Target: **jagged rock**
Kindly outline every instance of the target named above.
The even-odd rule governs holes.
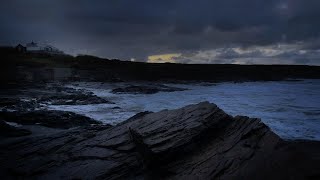
[[[76,89],[68,87],[65,87],[54,84],[50,84],[45,87],[45,91],[43,92],[48,92],[49,90],[49,93],[40,94],[42,95],[36,99],[39,101],[37,102],[42,103],[56,105],[80,105],[95,104],[99,104],[104,103],[113,104],[113,102],[111,102],[95,95],[91,92],[88,92],[82,89]]]
[[[32,111],[38,108],[40,108],[40,106],[37,101],[33,99],[26,101],[19,99],[21,98],[16,97],[13,97],[9,98],[0,98],[0,108],[4,111],[10,110],[19,111]]]
[[[25,125],[32,125],[36,124],[48,127],[59,128],[63,128],[63,129],[80,126],[87,126],[93,124],[101,124],[101,122],[97,121],[94,120],[88,117],[73,113],[73,112],[60,111],[38,110],[39,111],[21,112],[17,111],[13,112],[0,112],[0,117],[7,121],[12,122],[13,122]]]
[[[132,94],[154,94],[160,92],[166,92],[183,91],[188,89],[173,87],[171,87],[163,85],[151,85],[145,86],[147,85],[141,86],[136,85],[132,85],[130,86],[129,86],[121,88],[116,88],[112,90],[112,93],[116,93],[117,94],[121,93]]]
[[[63,95],[59,95],[49,96],[43,97],[38,100],[39,102],[54,105],[78,105],[97,104],[107,103],[110,104],[114,104],[114,103],[99,97],[95,95],[89,94],[71,94],[67,95],[61,94]]]
[[[42,109],[44,104],[51,105],[77,105],[100,104],[113,104],[115,103],[105,99],[97,96],[90,92],[80,89],[76,89],[55,85],[49,85],[45,86],[43,85],[36,89],[31,88],[21,91],[17,93],[13,96],[9,95],[6,97],[0,98],[0,110],[5,111],[24,111],[24,112],[37,110]],[[29,99],[25,99],[26,96]]]
[[[319,179],[320,175],[319,159],[320,142],[302,141],[285,141],[281,139],[259,120],[241,116],[233,117],[229,116],[215,105],[206,102],[195,105],[191,105],[175,110],[166,110],[156,113],[148,113],[140,114],[116,126],[105,129],[88,129],[81,128],[69,130],[45,137],[24,137],[10,141],[0,142],[0,174],[3,179],[108,179],[251,179]]]

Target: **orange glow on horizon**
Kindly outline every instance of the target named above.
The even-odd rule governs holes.
[[[148,61],[146,62],[153,63],[173,63],[175,62],[175,58],[177,58],[181,56],[183,54],[177,53],[173,53],[169,54],[164,54],[156,55],[148,56]]]

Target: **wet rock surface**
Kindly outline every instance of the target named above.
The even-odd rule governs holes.
[[[33,111],[41,107],[41,106],[37,101],[36,99],[30,99],[26,101],[24,100],[22,100],[18,97],[7,97],[3,98],[0,98],[0,107],[2,111]]]
[[[14,95],[9,94],[0,98],[0,109],[3,111],[24,111],[22,112],[33,111],[43,109],[43,105],[78,105],[101,104],[115,104],[108,100],[102,98],[95,95],[91,92],[86,91],[82,89],[76,89],[67,87],[63,87],[63,85],[59,84],[44,84],[36,88],[34,87],[30,87],[27,89],[21,89],[13,94]],[[6,93],[9,91],[5,91]],[[0,92],[3,93],[3,91]]]
[[[57,105],[79,105],[96,104],[107,103],[111,104],[114,103],[107,100],[106,100],[95,95],[91,92],[86,91],[82,89],[76,89],[68,87],[59,86],[59,85],[54,84],[52,85],[47,85],[45,89],[49,91],[54,92],[52,93],[42,94],[38,99],[39,102],[48,104]]]
[[[96,104],[100,104],[105,103],[112,104],[112,102],[106,100],[94,95],[90,94],[71,94],[69,95],[57,95],[45,97],[41,97],[39,100],[39,102],[47,104],[56,105],[79,105]]]
[[[88,117],[77,114],[71,112],[61,111],[60,111],[59,111],[37,110],[39,111],[22,112],[18,111],[14,112],[0,112],[0,117],[5,120],[9,122],[13,122],[24,125],[35,125],[35,124],[44,126],[48,127],[57,128],[67,129],[72,127],[83,126],[88,126],[92,124],[101,124],[101,122],[92,119]]]
[[[112,93],[119,94],[119,93],[124,94],[154,94],[160,92],[166,92],[183,91],[188,89],[186,89],[180,88],[163,85],[157,84],[159,85],[131,85],[126,87],[116,88],[112,90]]]
[[[26,179],[319,179],[320,143],[312,141],[286,141],[281,139],[259,120],[242,116],[233,117],[226,114],[214,104],[204,102],[196,105],[191,105],[175,110],[166,110],[155,113],[146,112],[137,115],[114,127],[94,128],[89,127],[72,129],[48,136],[34,137],[23,137],[0,141],[0,174],[3,179],[21,178]]]

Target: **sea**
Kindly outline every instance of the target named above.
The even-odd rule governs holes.
[[[154,94],[115,94],[111,93],[112,89],[118,87],[120,84],[115,84],[95,82],[87,82],[68,84],[65,86],[78,89],[82,89],[113,102],[116,104],[66,105],[48,105],[47,109],[56,110],[70,111],[87,116],[107,124],[115,125],[129,118],[139,112],[148,111],[157,112],[166,109],[176,109],[191,104],[208,101],[217,105],[227,113],[233,116],[242,115],[261,119],[266,124],[277,134],[284,139],[299,139],[320,140],[320,80],[301,80],[272,81],[264,82],[251,82],[235,83],[231,82],[217,83],[202,83],[180,84],[166,84],[164,85],[189,89],[184,91],[168,92],[161,92]]]

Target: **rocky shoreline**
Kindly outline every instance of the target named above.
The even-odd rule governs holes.
[[[43,105],[77,105],[100,104],[115,104],[107,99],[104,99],[95,95],[91,92],[86,91],[82,89],[76,89],[63,86],[65,85],[59,84],[43,83],[37,87],[35,86],[31,86],[25,89],[19,88],[15,88],[1,91],[0,104],[0,108],[4,111],[20,111],[25,112],[37,110],[41,110]]]
[[[232,117],[216,106],[207,102],[203,102],[174,110],[165,110],[155,113],[141,113],[116,126],[100,125],[88,125],[81,127],[77,127],[42,136],[2,137],[0,143],[0,174],[3,179],[320,179],[320,165],[320,142],[312,141],[285,141],[272,132],[269,128],[258,119],[254,119],[242,116]]]

